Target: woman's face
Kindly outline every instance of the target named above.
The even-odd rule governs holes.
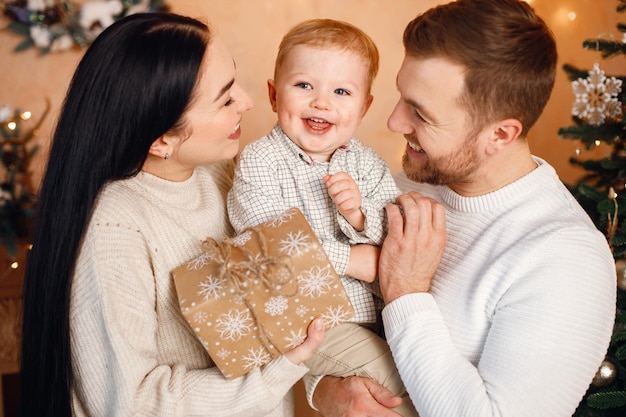
[[[214,38],[209,45],[205,59],[200,70],[198,84],[190,107],[184,116],[185,124],[184,133],[167,162],[179,164],[182,171],[188,171],[190,176],[195,166],[232,158],[236,155],[239,149],[240,123],[243,112],[252,108],[252,100],[235,81],[236,69],[232,56],[220,39]]]

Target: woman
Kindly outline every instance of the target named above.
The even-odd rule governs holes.
[[[132,15],[113,24],[98,37],[85,54],[74,75],[57,126],[40,195],[38,220],[33,235],[33,248],[26,271],[21,400],[22,416],[121,416],[129,415],[292,416],[293,400],[287,395],[295,382],[308,370],[301,362],[308,359],[324,335],[316,320],[310,327],[308,340],[292,351],[244,377],[229,382],[221,375],[181,314],[170,271],[200,253],[200,243],[208,236],[220,239],[230,233],[223,199],[231,184],[233,158],[237,152],[241,116],[253,103],[235,81],[235,65],[228,51],[206,25],[187,17],[158,13]]]

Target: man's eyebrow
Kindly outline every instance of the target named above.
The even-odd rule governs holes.
[[[235,81],[235,79],[233,78],[225,85],[221,88],[219,92],[214,101],[217,101],[231,88]]]

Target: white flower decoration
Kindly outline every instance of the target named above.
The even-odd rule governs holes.
[[[576,97],[572,110],[572,114],[584,120],[588,123],[594,125],[599,125],[604,123],[606,118],[618,118],[621,114],[621,104],[617,98],[621,91],[622,81],[614,77],[606,77],[605,72],[601,70],[599,64],[595,63],[593,68],[586,79],[579,78],[571,83],[573,91]]]

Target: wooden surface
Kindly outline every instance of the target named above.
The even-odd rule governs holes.
[[[4,392],[2,384],[2,375],[19,373],[19,358],[21,327],[21,322],[23,274],[27,249],[25,244],[21,244],[16,258],[9,258],[4,249],[0,254],[0,417],[5,417],[4,400]],[[16,269],[11,268],[11,264],[16,261],[18,262]]]

